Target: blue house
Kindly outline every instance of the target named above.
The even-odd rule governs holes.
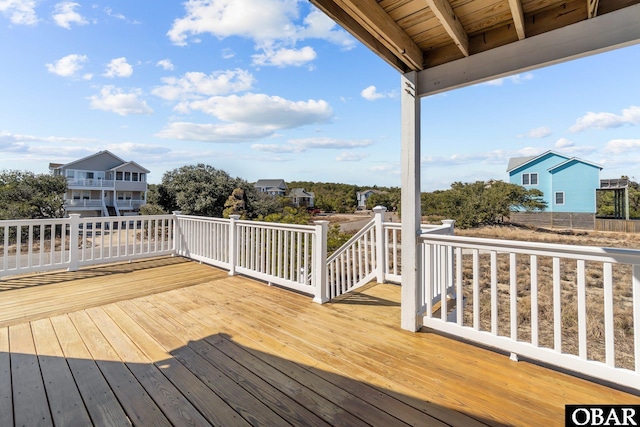
[[[568,156],[552,151],[548,151],[536,156],[511,158],[508,163],[509,183],[521,185],[528,189],[535,188],[543,191],[543,198],[547,205],[547,212],[596,213],[596,190],[599,186],[599,177],[601,166],[591,162],[577,158]]]

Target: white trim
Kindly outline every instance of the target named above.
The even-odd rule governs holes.
[[[419,88],[418,97],[427,96],[515,74],[521,72],[528,71],[640,43],[640,3],[626,8],[532,37],[428,69],[419,72],[417,84]]]
[[[554,200],[554,205],[562,206],[565,205],[566,201],[565,196],[565,192],[563,191],[555,191],[554,193],[554,197],[553,202]],[[557,200],[558,195],[562,194],[562,203],[558,203]]]

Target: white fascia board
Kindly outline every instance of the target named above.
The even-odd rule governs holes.
[[[640,3],[626,8],[506,45],[418,72],[418,96],[423,97],[543,67],[640,43]]]

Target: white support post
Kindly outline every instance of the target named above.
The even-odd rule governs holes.
[[[172,211],[174,217],[173,220],[174,224],[173,229],[173,252],[172,256],[176,256],[182,253],[182,239],[181,241],[182,232],[179,227],[178,215],[181,215],[182,211]]]
[[[401,77],[401,101],[402,119],[401,128],[402,138],[401,163],[402,193],[401,197],[402,223],[401,263],[402,267],[401,310],[401,328],[415,332],[421,325],[418,314],[419,307],[418,294],[420,284],[420,249],[418,245],[418,237],[420,233],[421,216],[420,159],[420,100],[418,96],[417,79],[417,72],[408,72]]]
[[[313,253],[313,262],[312,266],[313,276],[313,282],[315,293],[313,300],[314,302],[322,304],[329,301],[329,297],[327,277],[327,243],[328,221],[314,221],[315,227],[315,234],[314,239],[315,243]]]
[[[77,271],[78,269],[79,245],[78,247],[79,239],[79,234],[80,214],[69,214],[70,222],[69,247],[69,251],[70,261],[68,266],[67,271]],[[64,240],[64,226],[62,230],[63,232],[62,237]]]
[[[373,208],[375,224],[375,232],[376,240],[375,244],[376,268],[376,281],[379,283],[384,283],[385,277],[385,273],[387,270],[386,266],[387,252],[387,245],[386,236],[384,230],[384,215],[388,208],[381,206],[377,206]]]
[[[228,274],[232,276],[236,274],[235,267],[236,269],[238,251],[237,238],[237,222],[240,218],[240,215],[235,214],[233,215],[229,215],[230,222],[229,225],[229,240],[228,244],[229,254],[229,270]]]

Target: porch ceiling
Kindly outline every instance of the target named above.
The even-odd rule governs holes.
[[[640,0],[399,0],[310,0],[319,8],[377,54],[400,72],[420,71],[457,61],[509,45],[519,46],[514,50],[533,55],[532,62],[538,65],[549,60],[531,51],[534,45],[522,42],[542,34],[548,34],[555,42],[548,46],[563,44],[568,36],[566,28],[587,21],[595,21],[604,16],[617,12],[616,18],[602,21],[599,25],[583,25],[585,32],[570,37],[582,39],[584,52],[560,52],[556,55],[566,58],[579,53],[583,54],[616,46],[640,38],[636,27],[634,34],[602,40],[594,44],[588,41],[593,37],[597,39],[610,30],[621,30],[626,24],[619,21],[617,17],[632,16],[637,23],[640,19]],[[505,72],[495,68],[494,74]]]

